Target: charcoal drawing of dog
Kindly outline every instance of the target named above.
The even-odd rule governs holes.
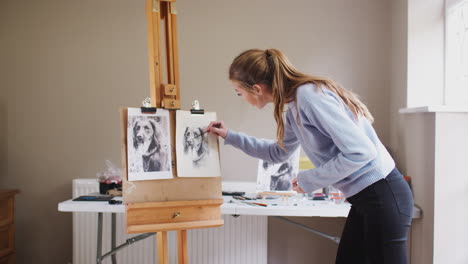
[[[270,190],[283,191],[291,190],[292,185],[291,184],[292,179],[291,178],[292,168],[291,163],[288,162],[284,163],[280,166],[275,174],[271,175]]]
[[[163,145],[161,141],[162,137],[162,133],[161,129],[156,122],[156,120],[148,118],[137,118],[133,125],[133,145],[136,155],[141,155],[141,159],[143,164],[143,172],[167,171],[169,170],[168,153],[167,149]]]
[[[190,161],[191,160],[194,167],[198,167],[202,166],[202,162],[207,156],[209,152],[208,143],[208,138],[201,127],[186,127],[183,137],[183,141],[184,153],[189,156]]]

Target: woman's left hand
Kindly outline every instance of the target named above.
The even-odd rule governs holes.
[[[299,193],[305,193],[305,191],[298,185],[298,181],[297,178],[298,177],[294,178],[292,182],[293,188],[293,190]]]

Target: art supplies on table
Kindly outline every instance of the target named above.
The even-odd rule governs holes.
[[[107,194],[117,196],[117,195],[121,196],[122,186],[122,172],[120,168],[113,164],[110,160],[105,160],[106,168],[102,171],[96,173],[97,179],[99,183],[99,194]]]
[[[269,206],[267,204],[254,202],[243,202],[247,204],[259,206],[265,207]]]
[[[245,192],[236,191],[230,192],[226,191],[222,191],[222,195],[225,196],[241,196],[245,195]]]
[[[83,195],[85,196],[80,196],[72,200],[75,201],[92,201],[103,202],[109,201],[113,199],[113,196],[93,195]]]
[[[239,200],[253,200],[253,198],[242,196],[233,196],[234,199]]]
[[[326,194],[322,193],[316,193],[314,194],[313,195],[312,200],[320,201],[324,201],[328,199],[328,196]]]

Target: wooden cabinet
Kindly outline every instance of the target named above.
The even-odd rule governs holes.
[[[0,264],[10,264],[14,263],[15,245],[15,230],[14,226],[15,208],[15,195],[20,191],[16,190],[0,190]]]

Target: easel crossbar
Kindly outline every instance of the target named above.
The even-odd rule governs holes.
[[[219,220],[198,221],[178,223],[156,224],[136,225],[127,227],[127,233],[141,233],[152,232],[169,231],[173,231],[193,229],[209,228],[218,227],[222,226],[224,224],[224,220]]]

